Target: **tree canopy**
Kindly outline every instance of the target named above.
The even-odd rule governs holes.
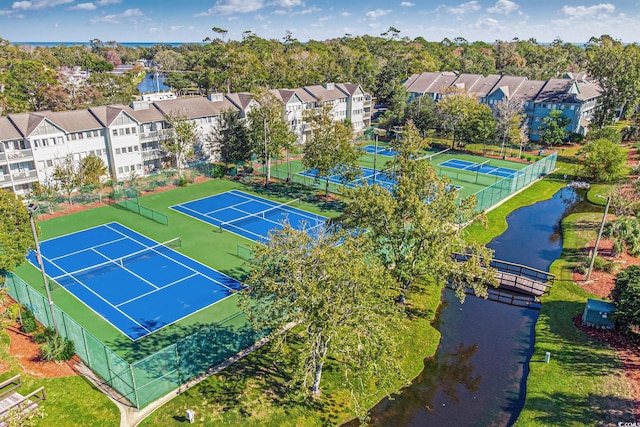
[[[609,182],[614,180],[623,174],[626,161],[626,153],[619,145],[607,139],[602,138],[594,141],[587,141],[578,152],[581,159],[581,163],[578,169],[578,174],[586,179],[596,182]]]
[[[29,215],[21,197],[6,189],[0,189],[0,285],[4,282],[3,278],[6,274],[15,270],[15,268],[25,262],[28,249],[34,244],[30,223]]]

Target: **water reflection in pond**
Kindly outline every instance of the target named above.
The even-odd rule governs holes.
[[[413,384],[391,400],[385,399],[371,410],[372,425],[389,426],[501,426],[513,424],[522,408],[526,390],[526,379],[534,342],[534,329],[539,310],[517,307],[468,296],[465,304],[460,304],[452,291],[445,289],[437,326],[443,336],[434,359],[425,360],[425,370],[414,380]],[[545,270],[560,256],[562,245],[560,230],[560,220],[568,214],[593,208],[571,189],[566,188],[556,193],[553,198],[519,209],[507,217],[508,230],[487,245],[495,250],[496,258]]]

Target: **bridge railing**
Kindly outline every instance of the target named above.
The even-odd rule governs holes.
[[[517,277],[522,277],[545,285],[546,289],[544,293],[549,292],[555,278],[555,275],[548,272],[523,265],[501,260],[493,259],[489,262],[489,266],[495,269],[499,272],[515,276],[514,281],[514,287],[516,282],[521,285],[523,283],[517,281]],[[472,255],[455,253],[452,255],[455,260],[459,262],[465,262]]]

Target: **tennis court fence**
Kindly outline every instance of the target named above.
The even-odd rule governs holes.
[[[125,360],[83,327],[61,309],[54,305],[54,310],[60,334],[74,342],[76,353],[80,359],[110,386],[131,402],[132,406],[140,409],[161,397],[177,389],[191,380],[206,373],[212,368],[256,342],[263,335],[253,331],[248,324],[243,313],[239,312],[220,322],[203,327],[174,343],[132,362]],[[6,283],[11,297],[29,308],[43,325],[53,327],[49,306],[45,296],[15,274],[9,274]]]
[[[503,178],[497,176],[498,180],[487,187],[475,193],[476,199],[476,210],[479,211],[490,208],[514,193],[522,189],[535,181],[548,174],[556,168],[557,156],[557,152],[554,152],[548,156],[544,157],[520,170],[516,176],[509,178]],[[493,177],[490,175],[477,174],[486,177]]]
[[[168,217],[163,214],[140,204],[138,198],[136,189],[127,189],[130,190],[135,191],[135,195],[131,195],[129,191],[123,192],[123,200],[117,200],[117,204],[132,212],[152,220],[160,224],[168,226]]]

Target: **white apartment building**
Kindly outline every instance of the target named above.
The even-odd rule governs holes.
[[[258,104],[248,93],[213,94],[206,98],[174,98],[165,94],[159,97],[148,97],[141,101],[135,101],[130,106],[122,105],[100,106],[82,110],[55,112],[47,111],[0,116],[0,188],[8,188],[19,194],[27,194],[35,182],[48,183],[57,163],[70,154],[76,161],[93,154],[101,157],[107,166],[109,175],[116,180],[123,180],[133,175],[142,176],[162,167],[167,155],[161,146],[162,137],[168,130],[166,116],[182,116],[197,123],[198,143],[206,147],[207,137],[218,125],[221,113],[229,109],[237,111],[244,117]],[[272,91],[283,104],[283,114],[300,141],[305,141],[304,111],[329,103],[333,106],[335,120],[350,120],[357,134],[370,126],[371,98],[358,84],[345,83],[320,85],[294,89],[283,89]],[[204,153],[212,157],[213,153]]]

